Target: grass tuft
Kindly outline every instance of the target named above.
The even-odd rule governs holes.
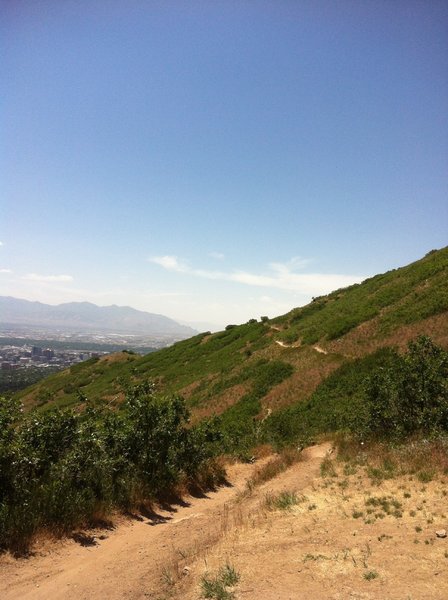
[[[363,576],[365,580],[369,581],[375,579],[379,577],[379,574],[375,571],[366,571]]]
[[[286,447],[276,457],[257,469],[252,477],[247,481],[245,494],[252,492],[254,488],[272,479],[295,463],[302,460],[302,456],[295,447]]]
[[[292,507],[304,501],[306,497],[302,496],[297,496],[296,492],[290,491],[284,491],[279,494],[275,496],[268,494],[266,497],[265,503],[266,507],[270,510],[291,510]]]
[[[215,577],[203,576],[201,581],[202,595],[203,598],[213,600],[230,600],[234,598],[234,592],[226,588],[231,588],[237,584],[240,579],[240,576],[233,566],[228,563],[220,569]]]

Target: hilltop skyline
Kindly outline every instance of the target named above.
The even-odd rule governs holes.
[[[52,1],[3,3],[0,22],[3,56],[0,75],[5,85],[2,100],[3,130],[0,159],[0,193],[3,217],[0,224],[0,294],[52,304],[75,301],[124,305],[190,323],[205,321],[220,326],[284,313],[324,293],[417,260],[433,248],[445,247],[448,227],[448,112],[448,7],[440,2],[277,2],[133,2],[62,3]]]

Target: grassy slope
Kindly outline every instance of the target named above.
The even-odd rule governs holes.
[[[329,341],[340,338],[355,328],[368,321],[376,319],[376,334],[382,339],[398,327],[416,323],[434,315],[448,311],[448,247],[439,251],[430,253],[422,259],[408,266],[381,274],[344,289],[337,290],[326,296],[317,298],[311,303],[274,320],[276,324],[285,328],[283,336],[290,340],[299,339],[306,344],[312,344],[324,340]]]
[[[266,323],[249,323],[214,334],[202,334],[141,358],[137,356],[122,353],[94,362],[89,361],[57,374],[19,393],[27,405],[73,405],[80,401],[77,389],[93,401],[121,402],[124,386],[150,378],[156,380],[166,394],[182,392],[197,418],[216,412],[221,412],[241,400],[250,398],[255,411],[263,407],[277,408],[307,397],[325,377],[349,358],[363,356],[384,345],[403,344],[420,333],[427,333],[443,346],[448,346],[448,248],[430,253],[422,259],[403,268],[370,278],[361,284],[338,290]],[[263,383],[267,376],[272,376],[272,386]],[[314,350],[317,343],[327,354]],[[285,369],[282,364],[292,365],[293,369]]]

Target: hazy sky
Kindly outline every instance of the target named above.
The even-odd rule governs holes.
[[[52,303],[79,300],[131,306],[185,321],[205,321],[223,325],[262,315],[275,316],[307,302],[312,297],[415,260],[430,250],[448,244],[448,5],[445,1],[379,0],[237,0],[134,1],[130,0],[4,0],[0,3],[1,77],[0,234],[0,294]]]

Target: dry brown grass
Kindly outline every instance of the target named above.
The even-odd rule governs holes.
[[[208,400],[206,405],[198,407],[192,408],[192,422],[195,423],[201,420],[215,415],[219,415],[235,404],[249,391],[251,387],[250,383],[244,383],[242,384],[237,384],[217,394],[212,398]]]
[[[338,455],[340,460],[350,464],[366,466],[372,479],[381,480],[393,478],[397,476],[408,475],[414,476],[421,481],[429,481],[434,477],[448,475],[448,437],[441,437],[432,440],[416,438],[400,445],[394,446],[384,442],[376,442],[364,443],[348,438],[341,437],[338,441]]]
[[[139,358],[139,356],[130,354],[122,351],[123,352],[118,352],[100,357],[98,363],[106,363],[111,364],[121,362],[130,362]]]
[[[305,348],[299,350],[294,358],[284,356],[280,358],[294,365],[295,371],[292,376],[273,388],[269,392],[262,400],[262,406],[265,408],[270,408],[274,410],[290,405],[295,402],[303,400],[309,397],[323,380],[326,377],[341,364],[341,360],[334,357],[327,357],[320,354],[310,348]]]
[[[301,454],[295,449],[289,448],[257,467],[250,478],[246,482],[245,488],[237,494],[233,502],[225,504],[216,520],[213,528],[209,528],[205,537],[202,537],[200,542],[191,544],[180,551],[173,547],[170,560],[163,569],[162,578],[167,594],[174,591],[190,573],[191,564],[204,560],[207,567],[207,557],[212,550],[239,532],[246,531],[258,526],[266,520],[266,515],[269,510],[263,494],[262,501],[255,493],[258,487],[275,478],[295,463],[302,460]],[[269,456],[269,446],[261,446],[254,451],[258,458]]]
[[[252,476],[247,481],[245,490],[240,495],[240,497],[244,497],[251,493],[255,488],[268,481],[274,478],[294,464],[302,460],[302,454],[295,448],[285,448],[279,454],[263,465],[257,468]]]
[[[436,531],[446,528],[448,487],[447,477],[443,475],[446,458],[445,443],[414,441],[406,449],[388,449],[383,445],[375,444],[363,449],[365,464],[357,463],[359,447],[347,443],[342,449],[349,461],[326,458],[332,465],[324,477],[317,477],[306,486],[273,487],[274,492],[265,496],[265,505],[258,505],[258,513],[247,518],[244,513],[246,504],[242,504],[242,525],[234,529],[227,527],[231,534],[223,536],[192,569],[192,581],[174,597],[184,600],[196,600],[202,571],[217,568],[230,557],[240,573],[242,584],[237,593],[248,600],[290,598],[299,600],[320,599],[368,598],[372,600],[411,598],[417,600],[430,599],[445,600],[448,596],[448,582],[443,576],[448,564],[448,551],[446,540],[437,538]],[[381,481],[372,480],[369,468],[386,460],[396,451],[403,469],[420,468],[426,463],[438,470],[433,481],[423,484],[417,477],[402,473]],[[285,482],[290,484],[294,481],[289,477]],[[245,501],[255,500],[253,495]],[[275,486],[275,479],[269,484]]]
[[[378,335],[378,330],[380,325],[381,317],[377,317],[360,325],[341,338],[327,343],[325,347],[329,352],[339,352],[348,357],[359,358],[384,346],[395,346],[403,350],[405,350],[410,340],[416,339],[420,335],[427,335],[437,344],[445,348],[448,348],[448,322],[447,313],[442,313],[423,320],[417,323],[401,326],[385,337]]]

